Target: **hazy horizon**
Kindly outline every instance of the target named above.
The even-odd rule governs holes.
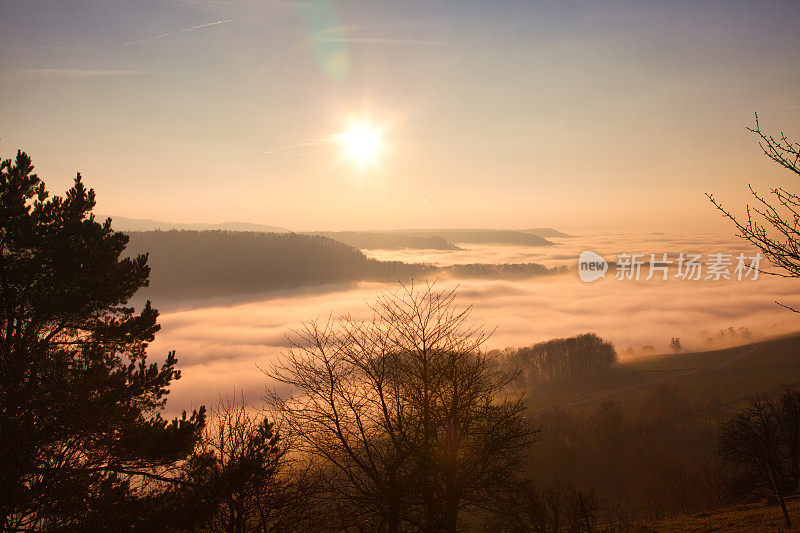
[[[728,2],[594,5],[509,2],[499,6],[459,2],[395,4],[274,1],[151,0],[135,3],[90,1],[72,5],[9,1],[0,6],[0,76],[3,158],[20,148],[30,153],[51,190],[65,190],[78,170],[98,192],[98,211],[127,217],[186,222],[229,220],[288,227],[297,231],[419,227],[514,228],[545,226],[684,230],[726,227],[702,194],[711,192],[736,209],[745,203],[747,182],[762,190],[784,183],[782,171],[764,160],[754,137],[745,130],[758,111],[764,130],[796,136],[800,128],[799,71],[795,68],[800,39],[796,27],[800,6],[789,1],[754,5]]]
[[[389,227],[365,227],[361,228],[351,227],[344,227],[338,228],[330,227],[296,228],[279,226],[263,222],[248,222],[236,219],[200,220],[191,219],[183,221],[142,218],[103,213],[96,216],[103,219],[111,218],[113,227],[118,225],[113,223],[122,219],[126,222],[150,222],[172,224],[183,226],[220,226],[228,224],[238,224],[258,226],[267,226],[286,230],[297,233],[306,232],[386,232],[405,231],[470,230],[497,230],[524,231],[533,229],[576,230],[581,226],[564,226],[554,227],[543,224],[539,225],[532,224],[527,226],[513,227],[486,227],[470,226],[456,227],[447,226],[435,227],[417,226]],[[598,229],[608,229],[607,227],[597,226]],[[252,231],[268,231],[255,229]],[[142,231],[136,229],[127,231]],[[248,231],[243,229],[234,231]]]

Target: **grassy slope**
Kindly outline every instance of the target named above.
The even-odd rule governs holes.
[[[663,355],[639,358],[621,363],[617,373],[607,379],[577,387],[542,387],[531,392],[533,403],[539,409],[579,407],[607,399],[614,399],[624,403],[635,402],[658,386],[668,384],[733,408],[750,398],[753,394],[772,395],[786,386],[800,386],[800,333],[734,347],[711,351]]]
[[[737,532],[766,532],[799,531],[798,523],[800,519],[800,498],[796,498],[787,502],[787,507],[793,523],[792,529],[786,529],[780,508],[776,505],[768,505],[761,503],[755,503],[726,508],[712,513],[700,513],[695,515],[672,517],[655,522],[641,525],[634,529],[643,533],[648,532],[670,533],[675,532],[709,532],[714,531]]]
[[[661,502],[670,502],[675,513],[680,512],[675,506],[676,487],[682,483],[680,473],[690,480],[695,480],[698,472],[683,471],[685,467],[714,458],[719,424],[732,413],[738,410],[755,394],[767,397],[780,393],[785,387],[800,388],[800,333],[722,350],[657,356],[624,362],[611,378],[578,387],[555,386],[534,388],[530,394],[532,404],[537,410],[537,420],[543,423],[545,441],[538,445],[539,458],[536,467],[540,473],[552,464],[559,464],[544,474],[557,479],[577,480],[599,488],[609,496],[615,488],[627,493],[627,498],[643,497],[632,505],[631,511],[637,512],[648,506],[654,495],[671,494]],[[641,531],[710,531],[715,529],[739,531],[775,531],[782,522],[779,508],[754,505],[707,514],[673,519],[652,524]],[[557,433],[571,427],[571,420],[586,420],[589,428],[607,402],[618,403],[624,410],[625,420],[633,421],[627,428],[637,427],[638,421],[651,423],[652,427],[643,427],[639,433],[621,433],[623,441],[634,439],[620,454],[621,461],[606,447],[621,445],[610,439],[599,447],[591,442],[573,444],[565,451]],[[682,493],[688,502],[686,513],[693,504],[700,508],[715,508],[705,492],[702,497],[690,487]],[[575,434],[572,438],[591,440],[595,435],[591,432]],[[795,502],[795,519],[800,525],[800,503]],[[597,460],[580,462],[579,457],[594,454]],[[603,467],[612,474],[604,484]],[[740,529],[728,529],[728,524],[733,524]],[[568,468],[578,463],[574,471]],[[554,427],[554,435],[547,434]]]

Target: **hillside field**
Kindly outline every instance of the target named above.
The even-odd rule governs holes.
[[[772,397],[787,389],[800,387],[800,333],[720,350],[660,355],[622,361],[610,375],[579,384],[544,384],[530,387],[526,392],[535,425],[541,429],[539,441],[532,448],[530,474],[545,484],[564,483],[596,492],[601,506],[616,516],[608,516],[611,522],[621,515],[629,525],[635,521],[708,512],[740,502],[743,496],[733,496],[728,489],[729,467],[718,459],[717,446],[721,424],[754,396]],[[617,505],[622,501],[626,502],[624,509]]]

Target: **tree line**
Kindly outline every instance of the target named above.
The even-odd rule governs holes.
[[[616,350],[612,343],[604,340],[592,332],[572,337],[555,339],[516,349],[508,348],[503,355],[508,368],[518,368],[520,372],[516,381],[521,387],[544,383],[580,383],[590,378],[602,375],[614,368],[618,359]]]

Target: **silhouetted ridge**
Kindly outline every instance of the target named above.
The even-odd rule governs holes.
[[[180,223],[148,219],[138,219],[115,216],[110,216],[113,221],[113,226],[115,230],[124,232],[145,231],[154,231],[185,230],[208,231],[219,230],[226,231],[249,232],[289,233],[288,229],[281,227],[250,223],[240,222],[206,223]],[[98,219],[103,220],[105,216],[98,216]]]
[[[552,246],[554,243],[538,235],[524,231],[480,229],[432,229],[430,230],[399,230],[395,233],[424,237],[440,237],[451,243],[499,244],[533,246]]]
[[[341,231],[339,232],[320,232],[314,233],[334,239],[359,249],[385,249],[389,250],[406,249],[453,250],[461,249],[439,236],[431,236],[411,235],[403,233],[385,232],[373,232]]]
[[[427,272],[431,268],[425,265],[409,265],[398,262],[381,262],[367,258],[361,251],[329,238],[317,235],[216,231],[174,231],[131,232],[127,254],[150,252],[151,286],[144,292],[162,295],[199,297],[225,295],[236,295],[311,285],[352,281],[404,279]]]
[[[562,267],[551,269],[535,263],[511,264],[473,264],[438,267],[430,264],[412,264],[395,261],[383,261],[367,258],[360,250],[324,236],[311,234],[214,231],[170,231],[132,232],[126,254],[131,256],[148,252],[151,269],[150,286],[142,291],[146,297],[164,297],[176,299],[216,297],[241,297],[277,290],[362,281],[397,282],[443,275],[470,278],[489,278],[493,279],[530,277],[563,271]]]
[[[541,237],[548,238],[554,237],[557,238],[570,238],[575,236],[573,235],[567,234],[557,230],[553,228],[534,228],[532,229],[522,230],[523,232],[532,234],[537,235]]]
[[[446,272],[456,277],[479,278],[497,279],[524,278],[553,273],[565,272],[569,269],[565,266],[550,268],[538,263],[520,263],[502,264],[480,263],[474,263],[472,264],[461,264],[451,265],[438,268],[442,272]]]

